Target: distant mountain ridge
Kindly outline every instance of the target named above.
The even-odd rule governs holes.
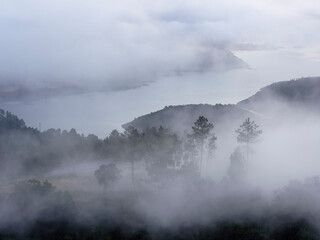
[[[237,103],[237,105],[246,108],[254,110],[261,112],[265,111],[267,107],[274,107],[273,104],[281,102],[288,105],[292,107],[302,107],[314,109],[319,109],[320,99],[320,77],[310,77],[306,78],[295,79],[288,81],[277,82],[260,89],[257,93],[250,97]]]
[[[253,117],[255,114],[247,110],[237,106],[229,104],[230,105],[215,104],[217,105],[201,104],[193,104],[189,105],[169,106],[161,110],[139,117],[132,121],[121,126],[125,129],[129,126],[132,126],[140,131],[142,131],[147,128],[163,126],[163,127],[168,128],[181,133],[186,130],[190,129],[193,124],[199,116],[205,116],[211,122],[217,125],[216,131],[222,130],[219,123],[227,124],[232,122],[236,119],[242,120],[246,117]]]
[[[224,105],[220,104],[213,105],[207,104],[199,104],[172,106],[165,107],[164,109],[141,116],[128,123],[121,125],[125,130],[128,126],[132,126],[141,131],[146,128],[157,127],[161,126],[180,132],[190,128],[196,119],[201,115],[207,117],[209,121],[214,123],[218,132],[224,126],[238,121],[240,123],[247,117],[253,118],[257,120],[274,108],[278,107],[280,112],[284,106],[299,107],[314,109],[319,109],[320,103],[320,77],[308,77],[287,81],[277,82],[262,88],[254,95],[235,104]]]

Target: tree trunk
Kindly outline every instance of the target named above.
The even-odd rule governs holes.
[[[132,162],[131,166],[132,178],[133,190],[135,194],[136,189],[135,188],[135,184],[134,169],[134,157],[131,158],[131,164]]]
[[[202,165],[203,151],[203,142],[201,143],[200,156],[200,179],[201,177],[202,169]]]
[[[246,167],[246,169],[248,164],[249,158],[249,144],[247,141],[246,148],[246,152],[247,156]]]
[[[205,177],[207,177],[208,166],[209,160],[209,159],[213,157],[213,151],[212,153],[211,149],[209,149],[208,152],[206,164]]]

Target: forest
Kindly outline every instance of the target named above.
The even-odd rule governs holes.
[[[57,129],[42,131],[26,126],[23,120],[8,111],[1,110],[0,132],[1,166],[0,213],[0,239],[182,239],[200,240],[213,239],[320,239],[319,231],[320,209],[320,177],[309,177],[303,180],[294,180],[279,188],[268,198],[247,178],[250,170],[249,164],[255,157],[255,145],[262,141],[264,131],[255,121],[247,117],[234,131],[235,141],[239,144],[229,153],[228,164],[224,177],[218,181],[210,178],[209,167],[217,158],[216,152],[221,145],[213,123],[203,115],[194,120],[194,124],[181,135],[161,126],[149,128],[142,132],[130,126],[123,132],[114,130],[103,140],[92,134],[86,136],[77,133],[74,128],[69,131]],[[87,162],[97,164],[83,175],[76,170],[60,175],[50,175],[56,169],[80,165]]]
[[[123,0],[117,1],[95,0],[0,0],[0,240],[320,240],[320,30],[320,0],[198,0],[176,1]]]

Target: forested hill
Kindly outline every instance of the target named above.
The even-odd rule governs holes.
[[[139,117],[132,121],[122,125],[125,130],[128,126],[132,126],[140,130],[153,126],[157,127],[161,125],[176,131],[182,131],[189,128],[199,115],[207,116],[208,120],[214,122],[217,132],[224,122],[223,127],[228,126],[228,123],[240,122],[246,117],[251,117],[257,120],[263,115],[272,114],[277,114],[283,111],[283,108],[289,106],[294,107],[298,106],[307,109],[320,109],[320,77],[310,77],[293,80],[274,83],[263,88],[254,95],[234,105],[226,105],[218,104],[214,105],[204,104],[173,106],[166,107],[162,110]]]
[[[96,136],[91,134],[86,137],[77,133],[74,128],[69,131],[57,129],[51,129],[41,132],[34,128],[27,127],[24,121],[17,116],[7,111],[0,109],[0,179],[8,177],[12,178],[36,174],[40,175],[44,172],[50,171],[62,163],[66,163],[76,159],[79,161],[82,159],[100,159],[102,154],[101,146],[102,140],[99,140]]]
[[[238,106],[257,111],[262,112],[269,110],[271,110],[266,108],[273,108],[277,107],[274,104],[282,103],[292,107],[301,107],[310,109],[315,110],[315,109],[320,110],[320,77],[310,77],[306,78],[302,78],[293,80],[274,83],[263,88],[254,95],[246,99],[241,101],[237,104]]]
[[[147,128],[163,126],[163,127],[171,129],[175,131],[182,132],[185,130],[190,128],[199,116],[205,116],[209,121],[214,123],[217,131],[221,130],[219,129],[222,123],[226,124],[235,122],[235,120],[239,120],[239,124],[245,117],[252,117],[254,114],[244,109],[235,105],[226,105],[218,104],[214,105],[204,104],[194,104],[190,105],[169,106],[159,111],[155,112],[139,117],[132,121],[128,123],[122,125],[125,129],[129,126],[136,128],[141,131]]]
[[[26,129],[26,126],[24,120],[20,119],[15,115],[9,112],[2,109],[0,109],[0,129],[1,133],[3,131],[15,129]]]
[[[118,142],[123,142],[128,136],[115,130],[103,140],[92,134],[85,136],[77,133],[74,128],[69,131],[57,129],[51,129],[41,132],[36,129],[27,127],[22,119],[9,112],[0,109],[0,169],[8,173],[12,176],[18,175],[22,172],[31,174],[34,173],[45,172],[61,164],[69,161],[85,159],[118,158],[118,153],[124,152],[122,148],[126,144],[118,144]],[[153,127],[159,128],[159,126],[170,129],[175,133],[182,133],[186,130],[190,132],[194,123],[199,116],[205,116],[208,120],[214,124],[214,130],[221,140],[222,136],[227,136],[234,137],[234,131],[248,116],[263,125],[265,117],[282,115],[290,116],[284,113],[283,102],[295,106],[299,105],[305,108],[319,109],[320,97],[320,77],[313,78],[304,78],[297,80],[275,83],[263,88],[253,96],[234,105],[225,105],[219,104],[213,105],[205,104],[201,104],[174,106],[169,106],[159,111],[155,112],[139,117],[132,121],[123,125],[126,130],[130,126],[139,130],[139,133],[145,133]],[[268,111],[268,109],[277,109],[277,111]],[[296,119],[296,115],[292,118]]]

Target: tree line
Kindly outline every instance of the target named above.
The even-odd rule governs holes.
[[[207,169],[209,162],[212,158],[217,147],[217,137],[214,131],[214,126],[205,116],[200,116],[190,128],[189,133],[179,135],[161,126],[148,128],[141,132],[130,126],[122,133],[114,129],[107,138],[101,139],[91,133],[87,136],[77,133],[74,128],[69,131],[57,129],[49,129],[42,132],[34,128],[27,127],[22,119],[9,112],[0,110],[0,167],[13,177],[23,175],[45,173],[64,163],[76,164],[81,161],[105,159],[110,159],[114,162],[131,162],[132,182],[135,186],[135,162],[144,161],[146,170],[154,180],[160,181],[178,176],[186,175],[195,179],[204,176],[203,169]],[[248,118],[236,131],[238,135],[237,141],[246,146],[246,160],[248,160],[250,146],[258,138],[261,133],[258,126]],[[233,154],[233,166],[240,165],[245,160],[239,150]]]
[[[180,136],[161,126],[158,128],[147,128],[143,133],[139,133],[137,129],[129,126],[123,134],[114,130],[109,136],[108,141],[111,140],[116,148],[115,153],[120,154],[119,159],[125,159],[131,163],[131,174],[133,189],[136,190],[135,169],[135,162],[145,162],[145,169],[154,182],[161,185],[173,179],[180,178],[186,178],[200,181],[205,175],[202,169],[207,169],[209,161],[213,159],[214,152],[217,148],[217,137],[213,130],[214,126],[205,116],[199,116],[192,127],[191,133]],[[243,146],[237,148],[230,158],[230,164],[228,172],[230,178],[238,178],[243,177],[245,170],[245,166],[249,159],[249,151],[251,144],[255,143],[262,132],[256,123],[247,118],[235,132],[238,134],[237,141]],[[102,165],[95,173],[98,182],[106,187],[118,178],[120,172],[116,165],[114,163],[107,165]],[[245,148],[245,158],[242,148]]]

